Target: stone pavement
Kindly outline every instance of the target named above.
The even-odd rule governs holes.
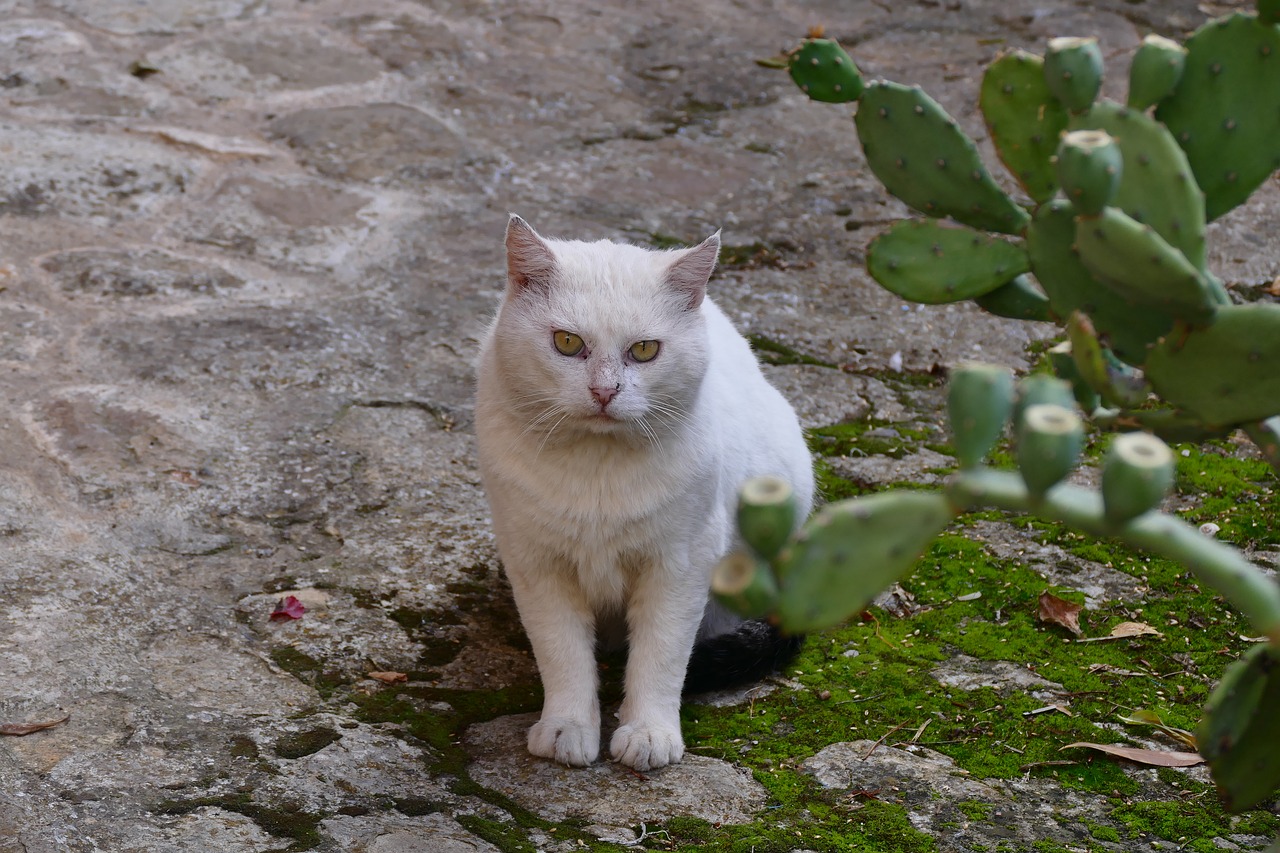
[[[852,44],[869,74],[924,84],[977,135],[976,75],[1002,45],[1037,47],[1052,35],[1098,33],[1117,62],[1149,31],[1180,35],[1218,9],[1193,2],[922,0],[888,3],[853,0],[603,0],[0,0],[0,460],[0,723],[70,720],[36,735],[0,738],[0,851],[498,850],[475,827],[507,825],[520,809],[552,821],[579,818],[597,838],[634,841],[633,826],[672,814],[749,821],[765,800],[749,773],[717,759],[690,761],[647,789],[607,768],[571,772],[526,758],[518,718],[501,717],[468,730],[469,768],[440,759],[455,746],[367,713],[384,685],[367,672],[407,672],[453,699],[422,699],[417,714],[460,715],[473,694],[529,695],[537,681],[497,567],[471,439],[471,353],[502,285],[501,235],[508,211],[517,211],[547,235],[695,242],[721,226],[731,252],[712,292],[744,329],[862,373],[799,366],[770,368],[812,426],[873,410],[889,421],[900,403],[872,374],[894,364],[915,372],[977,356],[1017,365],[1039,329],[990,319],[963,306],[916,311],[877,289],[859,268],[867,239],[902,210],[863,171],[845,109],[816,107],[752,60],[778,52],[815,22]],[[1277,268],[1266,223],[1276,203],[1218,226],[1216,267],[1231,281],[1256,285]],[[299,622],[268,622],[275,601],[291,592],[309,609]],[[544,830],[529,829],[519,849],[577,849]]]

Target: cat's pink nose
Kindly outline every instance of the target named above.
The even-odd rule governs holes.
[[[615,397],[620,389],[616,386],[610,386],[606,387],[591,387],[590,390],[593,397],[602,407],[607,406],[610,401]]]

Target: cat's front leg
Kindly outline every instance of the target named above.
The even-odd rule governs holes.
[[[641,771],[658,768],[681,760],[684,752],[679,713],[682,688],[693,644],[706,602],[706,586],[688,571],[658,566],[639,582],[628,607],[629,647],[625,683],[625,697],[619,712],[620,725],[613,735],[610,747],[615,760]]]
[[[513,570],[508,562],[508,572],[524,628],[532,646],[544,689],[544,705],[540,720],[528,732],[528,749],[532,754],[572,766],[587,766],[597,759],[600,747],[600,717],[597,672],[594,650],[594,619],[591,612],[558,573]]]

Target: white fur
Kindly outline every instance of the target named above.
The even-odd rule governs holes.
[[[629,651],[620,723],[610,743],[613,758],[641,771],[679,761],[684,753],[678,715],[682,683],[695,635],[714,636],[737,624],[708,598],[710,571],[737,542],[733,521],[738,486],[748,477],[770,473],[790,480],[807,515],[813,488],[811,461],[792,407],[764,378],[748,344],[704,292],[719,249],[718,233],[696,248],[662,253],[617,243],[544,240],[516,216],[508,227],[508,289],[480,350],[476,412],[480,460],[499,548],[543,680],[545,699],[541,720],[529,730],[529,751],[569,765],[589,765],[599,754],[600,719],[594,651],[596,636],[624,614]],[[582,354],[566,357],[552,346],[556,330],[577,333],[586,343]],[[659,356],[641,364],[627,356],[633,343],[659,340]],[[616,389],[604,407],[591,389]]]

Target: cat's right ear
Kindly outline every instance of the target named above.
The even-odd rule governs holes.
[[[508,291],[514,295],[532,289],[543,289],[549,286],[555,267],[554,254],[548,245],[526,221],[512,213],[507,226],[505,240],[507,253]]]

